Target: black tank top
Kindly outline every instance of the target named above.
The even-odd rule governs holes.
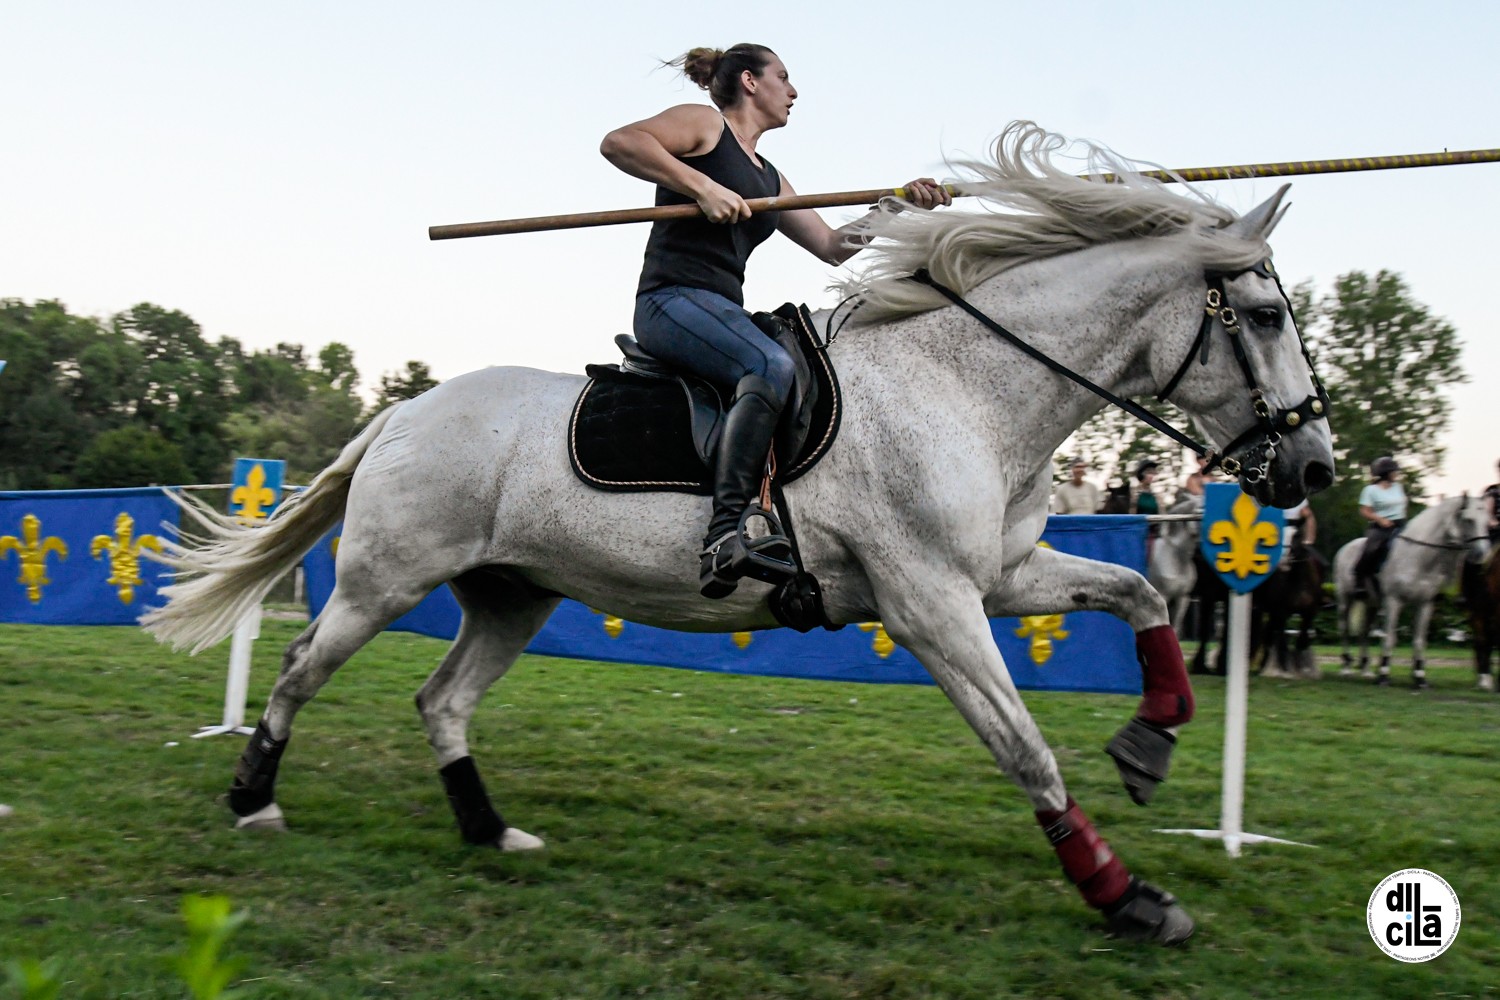
[[[752,250],[767,239],[776,229],[779,213],[767,212],[753,214],[749,220],[727,225],[713,223],[702,217],[654,222],[646,248],[645,260],[637,295],[676,284],[713,291],[742,306],[745,265]],[[758,168],[741,147],[726,121],[717,145],[706,154],[678,159],[746,199],[779,195],[780,178],[773,164],[761,157],[765,169]],[[694,200],[662,186],[657,186],[655,205],[695,204]]]

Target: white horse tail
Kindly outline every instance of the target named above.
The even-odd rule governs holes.
[[[153,557],[173,569],[174,582],[160,590],[168,603],[147,612],[140,620],[144,628],[160,641],[196,653],[222,640],[261,602],[273,586],[343,516],[353,474],[400,402],[380,412],[370,423],[306,489],[287,498],[263,526],[249,526],[217,512],[195,498],[169,494],[200,527],[201,535],[179,531],[179,541],[167,542],[163,554]]]

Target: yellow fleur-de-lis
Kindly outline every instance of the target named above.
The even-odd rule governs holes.
[[[105,582],[116,587],[122,604],[131,604],[135,595],[135,588],[144,582],[139,572],[139,557],[142,549],[150,549],[160,553],[162,549],[161,540],[156,536],[147,533],[137,539],[133,538],[134,520],[128,513],[121,512],[114,521],[115,533],[113,537],[101,534],[94,537],[91,544],[91,554],[97,561],[104,552],[109,552],[111,574]]]
[[[66,543],[56,536],[41,538],[41,520],[33,514],[28,513],[21,518],[21,536],[0,536],[0,559],[13,549],[17,552],[20,565],[20,574],[16,581],[26,588],[28,599],[33,603],[40,603],[42,596],[42,588],[52,582],[46,575],[46,558],[49,553],[56,553],[60,560],[65,560],[69,552]]]
[[[265,486],[266,476],[263,465],[258,462],[253,464],[247,472],[245,484],[236,487],[231,491],[230,502],[239,508],[237,517],[243,522],[252,523],[263,521],[267,516],[267,509],[276,502],[276,492],[270,488]]]
[[[895,644],[886,631],[881,622],[867,622],[858,625],[861,630],[874,633],[872,641],[872,650],[882,659],[887,657],[896,649]]]
[[[1024,617],[1020,619],[1020,626],[1015,633],[1017,637],[1030,639],[1029,652],[1031,659],[1038,665],[1045,664],[1051,657],[1054,651],[1054,643],[1068,638],[1070,633],[1062,628],[1066,617],[1062,613]]]
[[[732,633],[731,639],[739,649],[743,650],[752,642],[753,635],[750,631],[741,631]]]
[[[623,619],[590,607],[590,613],[602,615],[602,626],[606,633],[613,639],[618,638],[624,629],[625,623]]]
[[[1277,528],[1268,521],[1258,520],[1261,509],[1257,503],[1247,495],[1241,493],[1233,503],[1231,511],[1232,521],[1217,521],[1209,527],[1209,541],[1215,545],[1228,543],[1229,548],[1216,554],[1215,569],[1244,579],[1252,574],[1268,573],[1270,566],[1270,555],[1258,551],[1259,547],[1273,548],[1281,538]]]

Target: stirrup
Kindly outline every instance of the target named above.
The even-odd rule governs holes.
[[[792,554],[791,545],[776,515],[752,503],[741,513],[737,527],[711,542],[700,555],[700,593],[711,599],[718,599],[732,594],[741,578],[748,577],[770,584],[779,584],[795,576],[798,571]],[[763,518],[767,523],[769,533],[753,539],[748,536],[748,524],[751,518]]]

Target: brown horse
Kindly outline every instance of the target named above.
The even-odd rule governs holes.
[[[1303,543],[1299,531],[1279,568],[1254,592],[1253,615],[1253,644],[1259,650],[1258,665],[1265,676],[1316,678],[1319,674],[1310,652],[1313,620],[1325,602],[1324,586],[1326,565],[1316,551]],[[1288,649],[1287,626],[1293,616],[1300,616],[1294,657]]]
[[[1490,666],[1490,651],[1500,648],[1500,560],[1493,553],[1483,564],[1465,563],[1462,575],[1462,592],[1467,605],[1475,656],[1478,687],[1483,690],[1495,690],[1495,681]]]

